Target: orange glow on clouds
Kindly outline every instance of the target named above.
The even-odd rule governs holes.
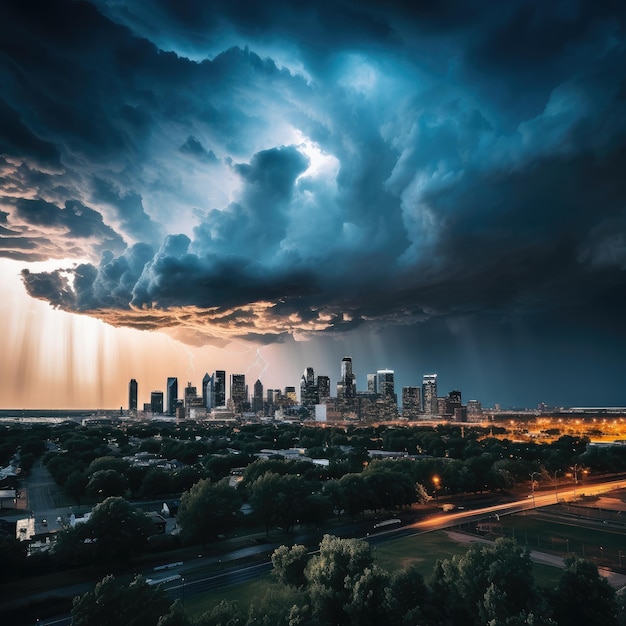
[[[4,330],[0,366],[0,408],[127,408],[128,381],[134,377],[139,383],[139,405],[148,402],[151,390],[164,390],[167,376],[178,376],[180,390],[190,381],[200,390],[203,373],[223,369],[228,373],[245,373],[250,389],[258,377],[266,388],[278,388],[297,383],[296,374],[284,368],[289,364],[279,355],[285,346],[269,346],[261,348],[241,341],[231,342],[224,348],[187,346],[162,333],[114,327],[94,318],[53,309],[47,303],[28,297],[21,282],[20,271],[25,268],[35,271],[46,271],[71,265],[66,261],[30,264],[0,258],[2,297],[0,321]]]

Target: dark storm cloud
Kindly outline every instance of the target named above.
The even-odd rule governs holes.
[[[203,162],[209,163],[217,161],[217,157],[213,151],[205,149],[203,145],[194,137],[190,135],[187,139],[184,144],[181,145],[179,149],[181,153],[194,157]]]
[[[390,324],[415,324],[434,316],[535,314],[566,309],[581,317],[599,306],[616,307],[615,295],[626,287],[625,88],[626,82],[625,9],[610,2],[339,2],[291,3],[177,1],[76,3],[58,0],[35,10],[35,2],[6,2],[0,10],[3,59],[0,135],[2,209],[6,212],[0,253],[18,258],[77,256],[91,260],[67,271],[23,275],[28,292],[59,307],[100,316],[110,322],[144,328],[168,327],[189,341],[223,342],[232,337],[269,341]]]
[[[20,120],[19,114],[0,97],[0,155],[14,155],[27,162],[32,162],[37,168],[60,170],[59,154],[53,143],[44,141],[35,136]]]
[[[48,273],[49,272],[32,273],[25,269],[22,272],[22,279],[27,291],[32,297],[48,301],[52,306],[67,310],[72,310],[75,306],[76,299],[75,294],[71,287],[67,276],[62,273],[57,271]]]

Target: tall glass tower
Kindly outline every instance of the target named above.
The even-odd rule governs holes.
[[[437,398],[437,374],[429,374],[423,376],[422,391],[423,412],[428,415],[435,415],[438,413]]]
[[[176,409],[178,397],[178,385],[176,377],[168,377],[167,382],[167,409],[168,415],[173,416],[176,414]]]
[[[137,412],[138,396],[138,382],[134,378],[129,381],[129,389],[128,410],[131,412]]]
[[[226,372],[222,370],[216,370],[214,377],[214,402],[216,407],[226,406]]]

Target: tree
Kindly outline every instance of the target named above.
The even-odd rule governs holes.
[[[375,565],[365,569],[355,581],[352,590],[352,596],[350,602],[345,608],[346,613],[350,616],[350,622],[362,626],[378,626],[387,622],[389,617],[389,609],[387,601],[387,593],[389,582],[389,574]]]
[[[438,563],[435,569],[433,585],[433,599],[442,615],[447,616],[452,623],[483,624],[488,623],[490,619],[516,618],[521,615],[528,615],[537,604],[537,595],[532,575],[532,565],[528,551],[524,551],[511,539],[498,539],[493,546],[473,544],[464,555],[456,556]]]
[[[106,470],[114,470],[121,474],[125,474],[129,467],[129,462],[121,458],[110,456],[103,456],[93,460],[89,465],[86,472],[89,477],[99,471]]]
[[[250,502],[255,512],[265,525],[266,531],[267,536],[271,528],[277,517],[276,504],[280,487],[280,476],[271,472],[266,472],[251,483],[249,488],[250,494]]]
[[[561,577],[558,585],[551,598],[551,603],[554,608],[554,618],[560,626],[571,624],[598,624],[604,626],[613,626],[618,624],[617,618],[618,608],[614,591],[605,579],[601,577],[596,566],[589,561],[575,556],[570,556],[565,559],[566,567]]]
[[[372,501],[372,499],[368,485],[361,474],[346,474],[338,481],[340,487],[343,504],[342,508],[346,510],[351,517],[355,518],[358,514],[363,512]]]
[[[173,481],[170,472],[160,468],[150,468],[143,478],[140,491],[142,498],[147,499],[153,498],[164,495],[169,494],[173,492]]]
[[[321,493],[313,493],[305,496],[302,500],[300,508],[300,522],[307,524],[312,524],[316,528],[320,528],[328,519],[332,513],[332,505],[330,499]]]
[[[296,587],[302,587],[306,582],[304,572],[309,558],[307,548],[303,545],[295,545],[290,548],[284,545],[282,545],[274,551],[271,558],[272,562],[274,575],[279,582],[285,585]]]
[[[75,471],[66,480],[64,488],[65,494],[74,499],[80,507],[81,498],[85,495],[86,488],[89,480],[84,473]]]
[[[319,626],[319,622],[310,622],[310,610],[305,593],[291,587],[270,587],[263,597],[254,598],[250,606],[246,626],[292,626],[296,625],[303,626],[307,625],[314,626]]]
[[[246,619],[237,602],[232,602],[223,600],[211,610],[204,613],[194,622],[194,626],[246,626]]]
[[[106,470],[99,470],[92,474],[86,487],[86,494],[99,498],[105,498],[113,496],[121,496],[126,492],[128,485],[128,481],[124,475],[112,469]]]
[[[119,582],[112,576],[107,576],[100,581],[92,592],[88,592],[74,599],[71,613],[72,617],[72,626],[121,626],[156,626],[160,618],[168,612],[170,604],[165,593],[157,588],[147,584],[144,578],[137,575],[130,584]]]
[[[148,536],[152,533],[152,524],[143,512],[133,507],[121,497],[110,497],[95,507],[88,521],[60,532],[55,544],[54,553],[57,560],[68,563],[76,561],[83,562],[90,560],[97,563],[127,560],[134,555],[141,554],[145,548]]]
[[[161,616],[158,621],[156,626],[194,626],[185,614],[184,608],[180,600],[175,600],[173,604],[170,607],[167,613]]]
[[[402,624],[408,626],[415,624],[430,623],[430,621],[437,623],[442,620],[436,619],[429,620],[427,616],[433,616],[433,609],[431,605],[431,595],[422,575],[414,564],[405,569],[393,573],[389,582],[386,601],[389,607],[389,624]]]
[[[346,611],[346,607],[351,603],[353,590],[356,583],[363,574],[365,570],[372,567],[373,559],[369,544],[363,540],[353,539],[342,539],[329,535],[324,535],[320,547],[319,553],[311,558],[305,570],[305,575],[313,613],[317,619],[336,625],[346,624],[350,622],[350,617]]]
[[[0,581],[12,579],[17,575],[25,568],[27,560],[27,542],[19,540],[13,537],[0,535],[0,563],[2,563],[0,570]]]
[[[236,515],[241,505],[241,500],[238,492],[224,481],[213,484],[207,479],[202,479],[182,495],[177,517],[182,541],[186,543],[202,542],[204,547],[208,541],[213,541],[221,534],[225,534],[236,525]]]

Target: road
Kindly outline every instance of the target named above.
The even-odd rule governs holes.
[[[424,520],[416,521],[399,527],[375,529],[360,538],[367,540],[374,544],[398,538],[451,528],[465,523],[474,522],[482,519],[516,513],[534,508],[544,507],[560,502],[574,500],[576,495],[581,495],[580,486],[577,491],[573,488],[558,489],[549,493],[535,492],[533,497],[528,497],[512,502],[471,510],[461,510],[435,515]],[[227,563],[242,557],[241,550],[205,560],[206,564],[219,562],[224,564],[225,569],[221,572],[208,574],[198,571],[199,561],[180,565],[164,572],[163,577],[169,574],[180,574],[181,578],[163,585],[163,589],[173,598],[184,599],[213,589],[225,587],[258,577],[271,569],[270,555],[276,544],[265,544],[245,549],[246,554],[266,555],[264,561],[255,565],[227,567]],[[626,479],[601,483],[586,483],[584,490],[585,495],[597,495],[617,489],[626,488]],[[540,562],[547,562],[546,558],[553,565],[562,567],[563,563],[559,558],[537,552],[534,559]],[[50,626],[63,626],[70,623],[69,616],[59,616],[59,618],[39,622]],[[144,572],[144,576],[157,578],[153,570]],[[50,595],[58,594],[63,596],[63,589],[51,591]],[[601,572],[608,577],[612,574],[608,570]]]

